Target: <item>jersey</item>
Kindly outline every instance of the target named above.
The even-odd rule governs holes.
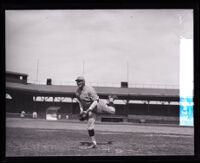
[[[78,88],[75,93],[75,94],[77,98],[80,102],[82,105],[84,111],[87,110],[94,101],[98,101],[99,100],[99,96],[97,95],[96,91],[93,87],[89,86],[86,86],[86,84],[83,88],[83,89]]]

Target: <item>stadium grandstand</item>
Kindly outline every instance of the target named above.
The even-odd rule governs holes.
[[[136,122],[145,123],[151,122],[158,123],[179,124],[179,89],[171,88],[144,88],[128,87],[128,83],[122,81],[120,87],[110,87],[94,86],[100,98],[107,101],[109,95],[114,95],[118,97],[114,102],[116,110],[116,115],[103,115],[99,116],[97,120],[102,121],[127,122]],[[76,103],[75,91],[78,87],[71,85],[58,85],[52,84],[51,79],[47,79],[46,84],[35,84],[27,82],[28,74],[19,73],[7,71],[6,74],[6,111],[7,115],[15,114],[19,114],[23,110],[27,115],[31,115],[33,112],[37,112],[39,118],[45,118],[45,115],[48,108],[54,106],[59,107],[58,114],[63,120],[67,117],[70,119],[77,119],[77,115],[79,114],[79,106],[77,102]]]

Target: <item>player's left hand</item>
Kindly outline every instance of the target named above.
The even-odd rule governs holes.
[[[86,111],[84,111],[80,113],[79,116],[79,120],[82,121],[86,120],[88,117],[88,115]]]

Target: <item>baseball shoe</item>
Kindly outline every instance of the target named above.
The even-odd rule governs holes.
[[[93,144],[87,147],[89,149],[93,148],[97,148],[97,145],[92,143]]]

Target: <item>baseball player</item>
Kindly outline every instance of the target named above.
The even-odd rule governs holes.
[[[110,96],[109,98],[109,102],[108,104],[103,101],[99,99],[99,97],[96,92],[94,88],[90,86],[85,85],[85,81],[84,77],[77,77],[76,82],[78,87],[75,93],[77,100],[79,104],[80,110],[80,119],[81,121],[86,120],[88,121],[88,132],[90,139],[91,137],[92,145],[88,148],[96,148],[97,145],[95,137],[95,131],[94,129],[95,125],[95,121],[96,115],[103,113],[115,114],[114,102],[114,98]]]

